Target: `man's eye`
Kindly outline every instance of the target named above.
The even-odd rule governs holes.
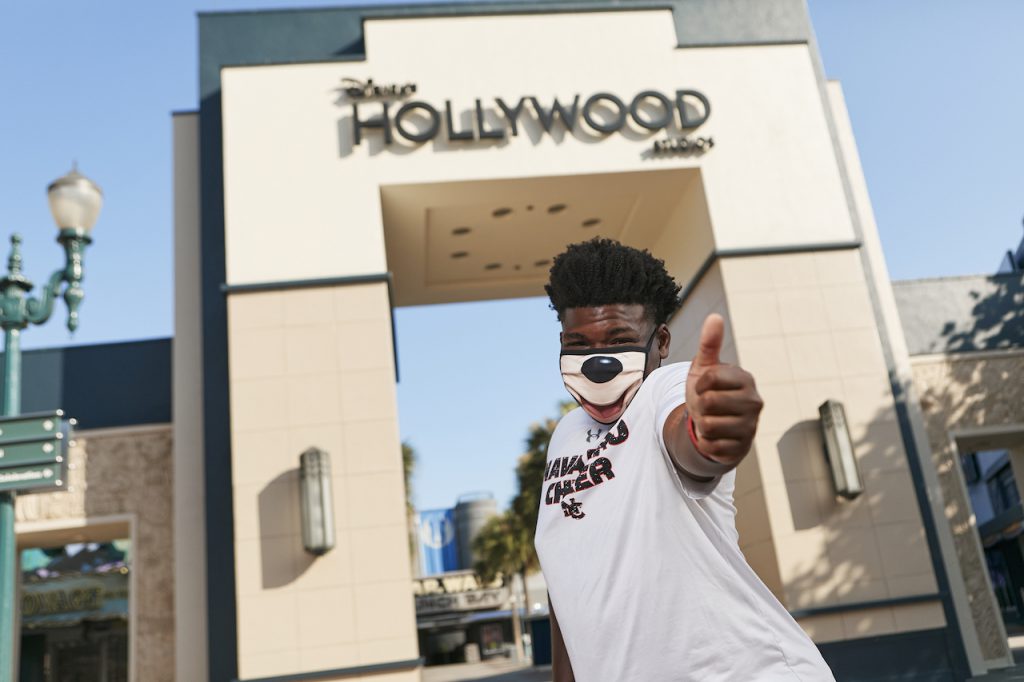
[[[611,341],[611,345],[628,345],[633,344],[634,346],[637,342],[636,339],[628,338],[616,338]]]

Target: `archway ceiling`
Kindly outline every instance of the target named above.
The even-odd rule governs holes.
[[[568,244],[599,236],[615,238],[638,247],[650,247],[661,234],[686,188],[699,172],[690,168],[655,171],[383,186],[381,190],[383,220],[389,268],[394,275],[394,305],[410,305],[542,295],[552,257]]]

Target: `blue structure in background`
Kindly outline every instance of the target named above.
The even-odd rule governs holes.
[[[435,575],[460,569],[459,562],[454,509],[439,509],[419,512],[416,516],[421,576]]]

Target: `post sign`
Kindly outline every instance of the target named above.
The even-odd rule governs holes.
[[[63,411],[58,410],[51,412],[0,418],[0,492],[12,491],[21,493],[42,492],[67,489],[68,458],[67,451],[71,426],[76,422],[72,419],[65,419]]]
[[[5,443],[13,441],[52,438],[61,431],[61,426],[64,419],[64,413],[61,409],[51,412],[0,418],[0,443]]]

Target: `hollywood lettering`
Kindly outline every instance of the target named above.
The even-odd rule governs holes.
[[[607,433],[600,444],[594,448],[588,449],[584,455],[577,455],[553,459],[546,467],[544,481],[552,481],[545,489],[545,504],[550,505],[557,504],[564,498],[568,499],[574,493],[589,489],[615,477],[611,460],[606,455],[608,449],[627,441],[629,434],[626,422],[620,420],[614,432]]]
[[[393,144],[396,135],[408,142],[419,144],[430,141],[439,136],[442,130],[449,141],[471,141],[498,140],[519,135],[520,123],[534,115],[542,129],[549,134],[559,125],[571,131],[580,128],[581,122],[596,134],[610,135],[621,130],[631,122],[645,130],[656,132],[676,127],[683,130],[696,128],[709,119],[711,108],[708,98],[697,90],[679,89],[671,96],[655,90],[643,90],[628,102],[611,93],[599,92],[584,99],[578,94],[564,103],[555,97],[547,105],[534,96],[521,97],[514,104],[499,97],[494,99],[495,110],[500,112],[500,125],[488,126],[485,120],[485,107],[481,98],[474,99],[472,125],[456,126],[456,109],[450,99],[440,108],[421,100],[409,100],[399,106],[394,102],[382,101],[372,105],[376,111],[370,115],[356,102],[352,103],[353,144],[358,146],[367,132],[379,132],[386,144]]]

